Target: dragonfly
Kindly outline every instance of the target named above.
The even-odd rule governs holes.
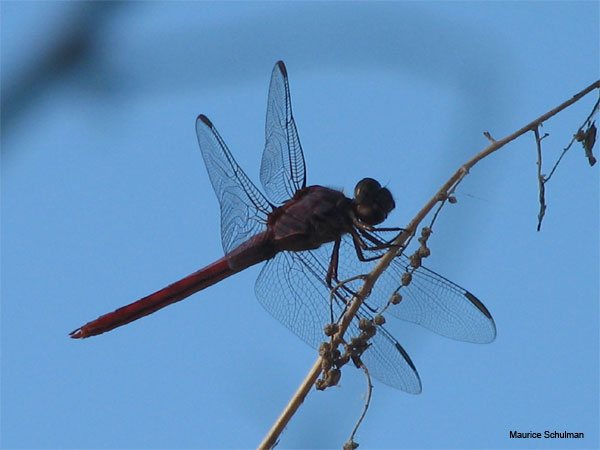
[[[339,190],[317,185],[307,186],[305,160],[292,111],[287,68],[281,60],[273,68],[268,94],[264,148],[260,170],[260,179],[265,194],[255,185],[237,163],[213,124],[204,114],[197,117],[196,124],[197,137],[203,159],[220,206],[221,238],[225,256],[213,263],[156,292],[89,322],[69,334],[73,338],[86,338],[101,334],[146,316],[183,299],[253,265],[265,262],[255,285],[255,293],[262,306],[273,316],[308,344],[316,348],[326,339],[323,328],[334,317],[340,317],[346,311],[350,295],[359,290],[361,281],[355,275],[369,272],[386,249],[389,233],[396,229],[377,228],[396,206],[391,192],[371,177],[357,182],[352,199]],[[399,319],[418,324],[440,335],[457,340],[476,343],[489,343],[495,339],[496,327],[490,312],[473,294],[431,270],[421,266],[412,269],[412,283],[402,287],[402,301],[386,310]],[[418,394],[422,388],[419,375],[407,352],[383,326],[379,326],[360,358],[373,376],[386,384],[409,393]],[[353,336],[358,335],[360,318],[370,320],[388,304],[388,300],[399,290],[403,273],[410,269],[410,259],[400,253],[376,282],[367,300],[362,305],[346,332]],[[333,283],[353,278],[349,281],[330,298]]]

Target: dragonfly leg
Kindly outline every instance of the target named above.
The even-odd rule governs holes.
[[[382,255],[378,255],[371,257],[366,257],[362,251],[369,251],[386,250],[393,247],[389,242],[383,242],[364,230],[359,229],[358,232],[354,230],[350,233],[352,237],[357,256],[360,261],[365,262],[373,261],[379,259]],[[365,240],[365,239],[369,241],[374,245],[369,246]]]
[[[339,293],[340,290],[351,296],[356,296],[357,292],[348,287],[345,282],[340,282],[338,275],[339,253],[341,243],[341,239],[337,239],[334,244],[326,277],[326,282],[329,289],[333,291],[338,299],[342,301],[345,305],[347,301],[345,296]]]
[[[364,238],[368,240],[375,245],[366,249],[369,250],[386,250],[395,247],[400,247],[402,246],[393,245],[392,243],[395,238],[394,237],[387,241],[383,241],[372,234],[365,230],[359,229],[358,231]]]
[[[330,289],[332,288],[332,280],[334,280],[337,284],[338,280],[338,270],[339,256],[339,252],[341,241],[342,240],[338,238],[334,243],[332,254],[330,259],[330,263],[328,269],[326,279],[327,284]]]
[[[353,223],[356,228],[360,230],[379,232],[378,231],[384,232],[393,231],[401,232],[405,231],[405,229],[401,227],[375,227],[371,225],[366,224],[355,219],[354,218]]]
[[[398,232],[402,232],[407,230],[401,227],[370,227],[369,226],[368,231],[372,231],[379,232],[377,231],[386,232],[392,232],[390,231]]]

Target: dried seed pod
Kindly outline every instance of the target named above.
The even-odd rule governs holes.
[[[425,258],[429,256],[430,256],[431,252],[429,248],[424,244],[419,247],[419,248],[417,252],[421,258]]]
[[[372,327],[372,324],[370,320],[364,318],[360,318],[359,321],[359,325],[358,325],[360,330],[364,331]]]
[[[338,368],[340,368],[346,364],[347,364],[350,358],[350,355],[346,353],[345,354],[335,360],[335,363]]]
[[[326,377],[328,384],[328,386],[336,386],[338,383],[341,377],[341,371],[338,369],[332,369],[327,373]]]
[[[339,327],[337,323],[332,323],[325,325],[324,330],[325,335],[329,337],[333,336],[333,335],[339,331]]]
[[[391,298],[390,301],[393,305],[395,305],[399,304],[402,300],[402,296],[398,293],[394,293]]]
[[[411,255],[410,258],[410,266],[414,268],[417,268],[421,266],[421,258],[419,254],[418,253],[418,249],[417,252]]]
[[[374,317],[373,321],[375,324],[379,326],[384,324],[386,322],[384,317],[380,314],[378,314]]]
[[[322,358],[321,364],[321,368],[323,372],[326,372],[330,370],[333,366],[333,362],[331,361],[327,358]]]
[[[350,440],[343,444],[343,450],[356,450],[359,446],[360,445],[353,440]]]
[[[328,387],[327,383],[324,379],[320,378],[315,382],[315,388],[318,390],[324,390]]]
[[[376,327],[372,324],[371,327],[363,331],[360,336],[361,340],[365,343],[376,334]]]
[[[359,347],[362,345],[363,345],[363,343],[362,339],[359,338],[361,337],[355,337],[351,338],[349,343],[348,346],[352,349]]]
[[[331,344],[328,342],[322,342],[319,346],[318,352],[321,357],[322,355],[322,357],[330,353],[331,349]]]

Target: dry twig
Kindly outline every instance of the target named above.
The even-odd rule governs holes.
[[[370,375],[367,367],[361,362],[360,368],[364,371],[367,382],[367,392],[366,396],[365,403],[363,410],[352,432],[348,441],[343,446],[344,450],[352,450],[357,448],[358,444],[354,440],[355,435],[367,412],[370,404],[373,388]]]
[[[368,296],[374,284],[379,277],[397,255],[398,249],[403,247],[409,238],[413,236],[419,224],[431,211],[438,202],[444,202],[476,163],[527,132],[536,130],[545,121],[579,100],[594,89],[600,89],[600,79],[569,99],[513,133],[499,140],[494,140],[489,133],[485,134],[492,143],[474,156],[459,168],[417,214],[400,234],[391,244],[391,248],[380,259],[366,278],[363,286],[359,289],[339,324],[339,331],[333,336],[333,342],[339,344],[363,302]],[[274,446],[279,436],[291,418],[302,403],[321,372],[321,357],[319,357],[310,370],[302,383],[272,427],[259,445],[259,449],[268,449]]]
[[[535,136],[537,152],[537,175],[539,190],[539,196],[540,210],[538,214],[538,220],[537,231],[540,231],[542,221],[547,207],[545,201],[545,183],[547,180],[541,172],[542,168],[542,154],[541,143],[542,139],[548,136],[547,132],[541,138],[539,132],[539,127],[537,127],[533,130]]]

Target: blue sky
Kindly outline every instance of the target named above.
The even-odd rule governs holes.
[[[68,333],[87,321],[156,290],[221,257],[218,206],[197,147],[193,121],[200,112],[208,115],[249,177],[258,181],[268,83],[273,64],[280,58],[287,63],[296,122],[306,157],[309,182],[349,190],[365,175],[381,180],[394,193],[397,207],[386,224],[404,226],[460,164],[487,145],[483,130],[502,138],[598,79],[599,6],[597,2],[558,2],[210,3],[114,3],[2,2],[1,56],[2,60],[2,448],[243,448],[257,446],[314,361],[317,354],[265,312],[254,297],[254,282],[261,267],[251,268],[180,303],[106,335],[82,341],[69,340]],[[548,208],[541,233],[535,231],[538,208],[534,136],[528,134],[477,165],[458,190],[456,204],[444,209],[429,244],[433,252],[426,265],[476,293],[495,318],[499,336],[493,344],[479,345],[451,341],[417,327],[389,319],[389,328],[406,349],[420,372],[424,393],[415,397],[376,382],[370,411],[356,438],[363,448],[593,448],[598,446],[598,298],[598,167],[589,168],[580,147],[573,147],[546,189]],[[312,392],[282,436],[280,448],[340,448],[363,407],[364,379],[359,371],[348,368],[338,388]],[[598,99],[596,93],[543,125],[546,172]],[[509,440],[509,429],[523,431],[565,430],[585,433],[585,440]]]

